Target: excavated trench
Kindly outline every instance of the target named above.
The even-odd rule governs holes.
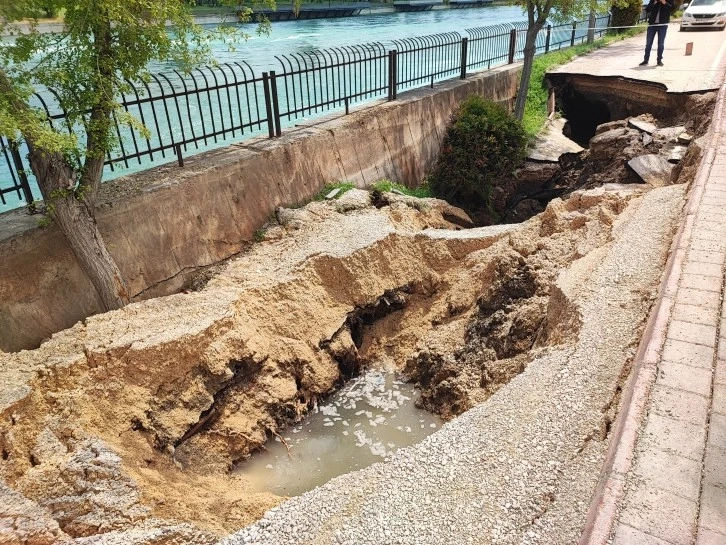
[[[683,196],[681,187],[651,187],[644,184],[598,186],[631,180],[622,162],[632,150],[659,151],[667,146],[657,134],[650,149],[637,129],[583,153],[547,180],[560,196],[524,223],[465,229],[471,223],[464,213],[440,201],[352,190],[333,202],[312,203],[298,210],[278,210],[277,224],[268,226],[264,242],[228,265],[200,291],[138,303],[88,320],[56,335],[37,350],[1,355],[0,376],[6,386],[0,397],[0,507],[0,528],[22,543],[52,543],[75,537],[133,533],[138,543],[152,543],[158,536],[184,543],[209,543],[250,523],[283,500],[278,494],[297,494],[327,479],[291,488],[266,482],[265,472],[296,451],[295,431],[314,424],[305,415],[319,412],[318,433],[357,424],[336,412],[344,408],[388,431],[407,428],[391,418],[401,406],[426,434],[439,430],[438,416],[447,421],[495,396],[536,362],[554,354],[575,353],[594,316],[587,284],[622,241],[630,220],[646,213],[649,200],[664,209],[649,225],[657,239],[647,267],[662,268]],[[592,380],[606,385],[592,394],[594,410],[578,420],[591,428],[573,447],[570,461],[590,451],[589,443],[606,439],[635,345],[654,296],[658,275],[641,271],[618,280],[627,296],[608,312],[602,334],[624,329],[610,340],[618,356],[609,375],[594,370]],[[595,136],[622,129],[620,115],[602,94],[589,94],[581,82],[565,81],[559,89],[564,111],[590,113],[571,129],[583,142],[597,121],[611,118],[592,131]],[[697,138],[704,133],[713,97],[683,97],[691,119],[649,118],[662,128],[677,122],[694,138],[671,179],[682,184],[690,182],[701,155]],[[385,460],[395,459],[395,442],[370,437],[366,432],[357,436],[359,447]],[[404,398],[415,397],[410,385],[417,386],[416,406],[437,416],[423,418]],[[530,521],[547,518],[537,499]],[[256,476],[245,474],[244,465],[257,464]],[[590,100],[606,105],[599,109],[588,106]]]

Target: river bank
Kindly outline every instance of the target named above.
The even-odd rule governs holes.
[[[208,13],[202,12],[194,15],[195,23],[202,25],[212,25],[237,22],[233,10],[226,13],[216,12],[210,9]],[[495,7],[513,7],[514,3],[507,1],[495,0],[484,5],[460,5],[456,7],[447,4],[433,5],[429,11],[443,11],[465,9],[481,9]],[[382,15],[400,13],[392,4],[382,4],[378,5],[372,5],[361,10],[351,17],[374,15]],[[62,32],[64,22],[60,19],[40,20],[37,25],[37,30],[42,33],[57,33]],[[29,23],[13,23],[4,33],[0,33],[0,37],[10,36],[18,32],[23,33],[29,29]],[[319,4],[309,4],[317,6]]]

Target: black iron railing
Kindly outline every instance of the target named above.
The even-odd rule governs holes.
[[[281,67],[280,72],[271,72],[270,77],[276,88],[276,96],[272,99],[277,101],[279,110],[274,114],[276,118],[276,135],[280,133],[280,117],[289,120],[325,112],[336,108],[345,107],[347,113],[350,104],[381,97],[389,90],[389,55],[382,43],[371,43],[357,46],[339,47],[302,53],[275,56]]]
[[[7,169],[7,180],[3,180],[4,183],[0,184],[0,203],[7,206],[9,195],[15,195],[14,201],[29,203],[33,201],[33,195],[24,169],[23,160],[19,150],[17,144],[9,141],[4,137],[0,135],[0,154],[5,161],[0,161],[0,165],[6,165]]]
[[[106,163],[111,171],[118,167],[143,166],[175,158],[183,166],[183,156],[231,141],[266,133],[271,138],[281,135],[283,126],[303,117],[313,116],[337,109],[348,112],[350,105],[374,99],[395,100],[399,91],[433,84],[437,81],[454,78],[466,78],[469,72],[514,62],[522,58],[527,25],[521,22],[469,29],[465,38],[456,32],[394,41],[387,45],[375,43],[276,56],[279,70],[264,72],[259,77],[245,61],[200,68],[188,74],[177,72],[154,74],[144,82],[127,82],[129,91],[120,100],[122,115],[114,114],[113,123],[118,145],[107,157]],[[22,205],[40,197],[27,164],[26,151],[0,137],[0,203],[6,207]],[[537,53],[572,46],[587,39],[588,20],[567,25],[547,26],[537,36]],[[43,90],[35,94],[35,105],[45,110],[50,124],[83,137],[84,126],[68,126],[65,110],[53,91]],[[600,15],[596,21],[596,36],[602,36],[609,24],[609,15]],[[139,121],[143,127],[128,121],[132,117]]]
[[[449,79],[460,75],[463,53],[463,41],[461,35],[456,32],[397,40],[394,40],[396,70],[392,71],[395,75],[395,86],[398,91],[423,86],[428,83],[432,84],[438,80]]]
[[[132,162],[154,162],[188,152],[191,148],[200,149],[233,138],[240,138],[264,129],[268,122],[264,109],[264,99],[259,91],[262,78],[256,77],[250,66],[243,62],[234,62],[211,67],[198,68],[187,74],[178,72],[151,74],[148,81],[126,83],[130,91],[120,99],[121,111],[140,121],[145,129],[123,120],[118,112],[113,114],[113,129],[118,142],[116,149],[109,153],[106,163],[113,170],[118,162],[128,168]],[[46,113],[51,125],[65,124],[67,118],[65,109],[55,94],[47,91],[36,93],[35,97]],[[68,127],[68,131],[83,134],[83,126]]]

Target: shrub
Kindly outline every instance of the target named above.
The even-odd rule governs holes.
[[[526,153],[527,137],[522,125],[504,108],[479,96],[473,95],[464,101],[453,115],[442,144],[440,155],[429,177],[430,188],[435,195],[469,210],[490,209],[492,188],[511,176],[524,159]]]
[[[636,24],[643,8],[642,4],[642,0],[614,0],[611,10],[612,15],[610,25],[614,27],[628,27]],[[612,32],[619,33],[624,32],[629,29],[616,29]]]

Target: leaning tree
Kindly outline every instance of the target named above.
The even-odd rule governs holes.
[[[550,20],[555,22],[570,21],[574,18],[582,17],[597,10],[598,5],[605,5],[597,0],[520,0],[527,14],[528,20],[528,26],[525,36],[525,43],[523,53],[523,65],[515,107],[514,114],[517,119],[522,120],[524,114],[528,89],[536,50],[536,42],[538,34]],[[591,22],[594,17],[590,17]]]
[[[188,4],[177,0],[16,0],[0,3],[0,35],[7,35],[0,49],[0,133],[13,143],[25,142],[30,166],[37,181],[48,214],[64,234],[77,261],[94,286],[105,311],[128,304],[130,295],[121,272],[106,248],[95,219],[95,206],[106,155],[118,144],[112,131],[114,114],[129,123],[137,123],[120,107],[119,98],[128,88],[128,81],[145,79],[150,61],[159,60],[172,61],[185,70],[210,59],[209,38],[222,36],[231,43],[246,37],[236,26],[222,26],[209,31],[196,24]],[[67,125],[83,129],[71,135],[50,125],[46,114],[34,106],[31,97],[37,89],[50,88],[67,114]],[[38,19],[51,11],[63,18],[63,31],[56,34],[41,33],[38,28]],[[233,6],[237,1],[223,0]]]

